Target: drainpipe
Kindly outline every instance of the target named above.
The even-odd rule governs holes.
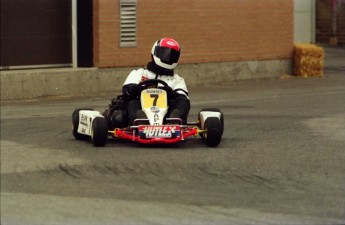
[[[72,0],[72,62],[73,68],[77,68],[78,64],[77,66],[77,0]]]

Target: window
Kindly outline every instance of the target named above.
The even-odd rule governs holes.
[[[137,0],[120,0],[120,47],[132,47],[136,46],[136,16]]]

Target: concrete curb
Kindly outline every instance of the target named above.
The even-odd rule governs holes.
[[[1,75],[1,100],[20,100],[53,96],[59,97],[64,96],[95,96],[110,93],[117,94],[121,89],[123,83],[130,71],[138,68],[126,67],[119,68],[81,68],[75,69],[71,68],[55,69],[16,70],[10,71],[0,71]],[[197,86],[201,86],[238,80],[268,78],[278,77],[284,74],[291,74],[292,62],[287,59],[285,60],[244,61],[196,64],[184,64],[178,66],[176,72],[184,77],[189,87]]]

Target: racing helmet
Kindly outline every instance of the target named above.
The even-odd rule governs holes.
[[[181,48],[180,47],[178,43],[178,42],[171,38],[163,38],[161,39],[156,41],[153,46],[151,51],[152,57],[155,63],[159,66],[163,68],[172,70],[177,66],[180,55]]]

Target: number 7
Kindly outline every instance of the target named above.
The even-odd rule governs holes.
[[[157,94],[150,94],[150,97],[153,98],[154,98],[153,105],[154,106],[156,106],[159,95]]]

